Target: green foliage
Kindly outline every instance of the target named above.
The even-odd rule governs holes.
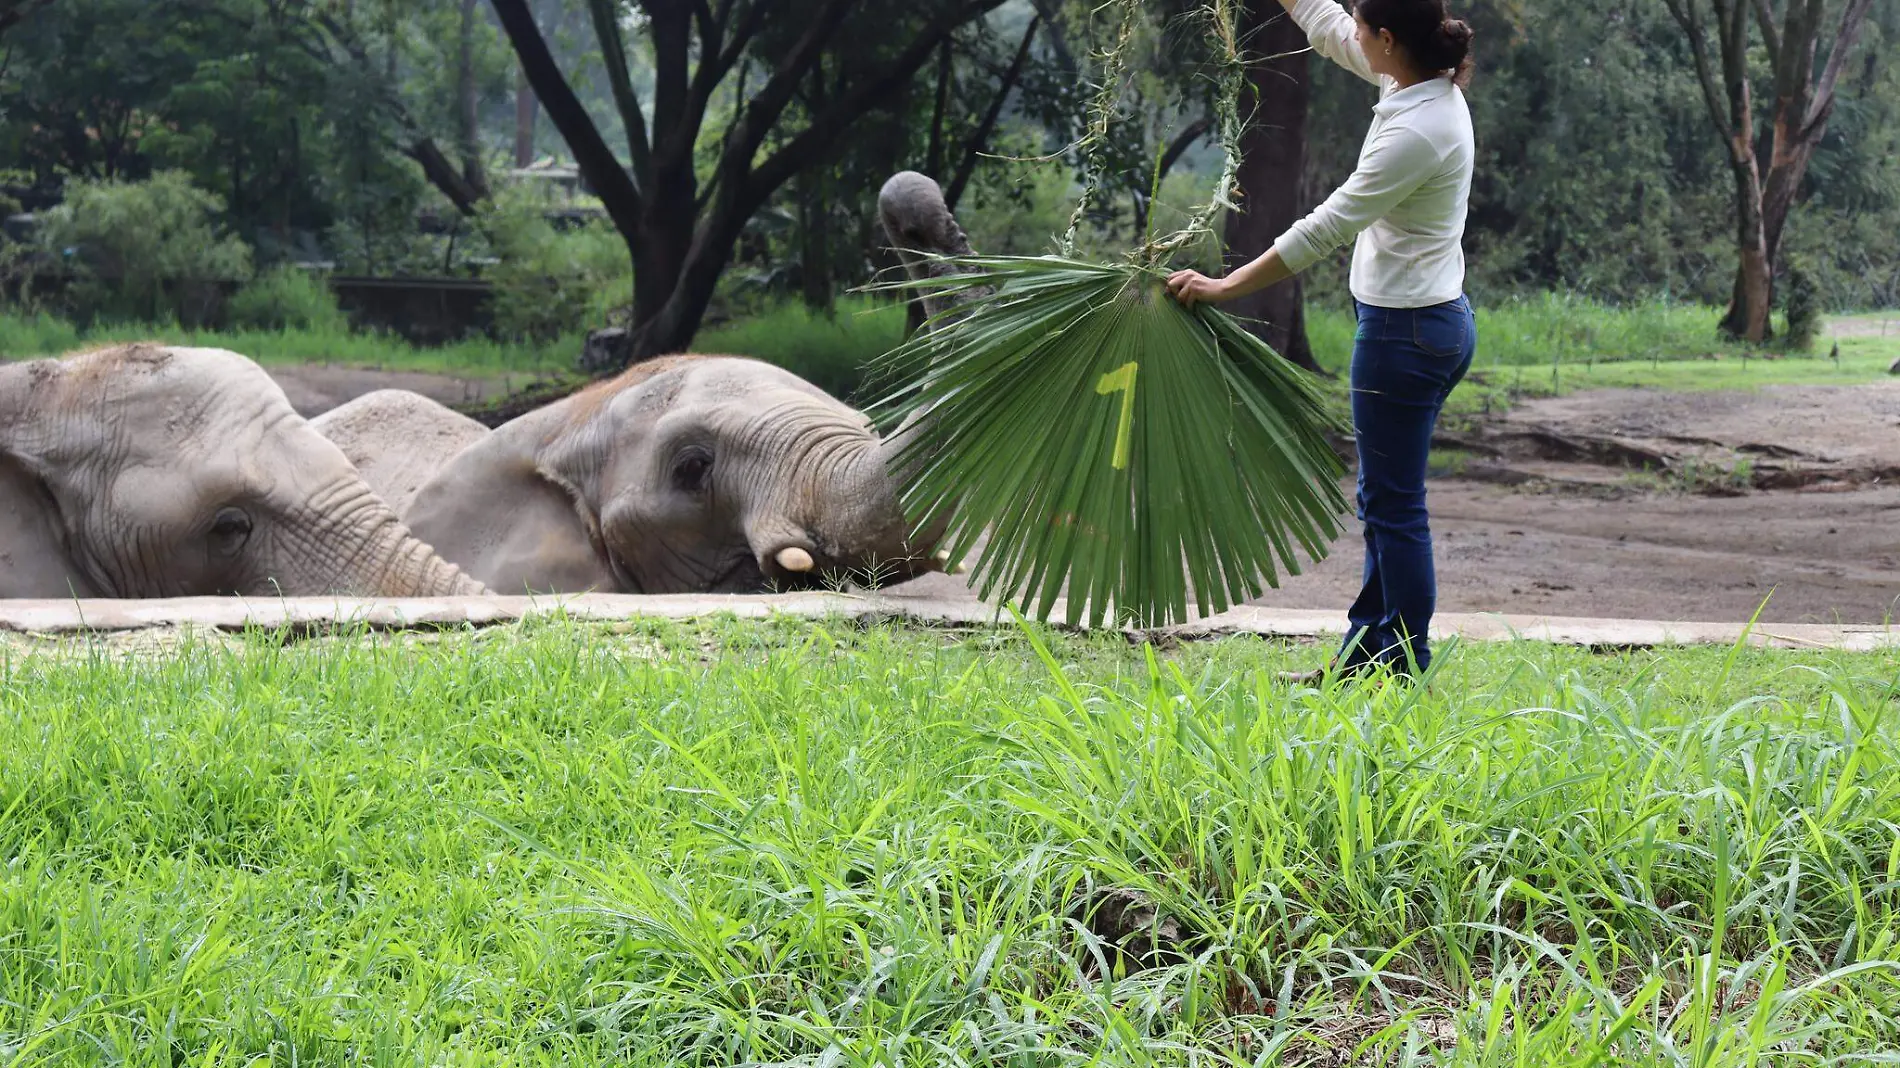
[[[1432,689],[1285,690],[1270,673],[1312,663],[1320,649],[1244,639],[1148,654],[1113,636],[1032,644],[1014,632],[947,635],[817,624],[635,625],[613,628],[554,623],[433,636],[201,635],[159,652],[126,643],[11,640],[0,658],[0,722],[18,743],[0,753],[0,1027],[14,1068],[227,1068],[266,1064],[633,1066],[746,1064],[1220,1066],[1350,1063],[1485,1068],[1746,1068],[1867,1063],[1900,1046],[1892,810],[1900,789],[1891,656],[1694,649],[1605,655],[1527,644],[1448,650]]]
[[[347,318],[340,309],[334,294],[322,277],[307,270],[289,266],[280,266],[261,273],[235,293],[225,310],[228,323],[233,330],[292,330],[326,332],[343,332],[348,330]]]
[[[1822,315],[1821,300],[1814,277],[1806,263],[1798,260],[1787,265],[1785,287],[1787,325],[1781,346],[1788,351],[1798,353],[1812,353],[1820,332]]]
[[[98,319],[159,321],[194,317],[203,284],[246,280],[252,272],[249,246],[219,225],[223,200],[192,185],[186,174],[162,171],[143,182],[100,181],[70,183],[64,203],[46,213],[37,237],[42,249],[78,276],[72,295],[73,311],[82,322]]]
[[[1243,603],[1302,566],[1295,547],[1314,560],[1324,556],[1346,504],[1337,486],[1341,468],[1324,435],[1336,422],[1316,384],[1223,313],[1204,305],[1190,312],[1168,296],[1157,273],[1130,265],[1105,266],[1052,257],[971,259],[968,269],[909,284],[960,303],[890,357],[916,378],[879,406],[878,418],[890,429],[914,413],[929,413],[893,462],[912,521],[925,530],[944,525],[950,558],[957,563],[987,538],[975,572],[983,596],[1004,596],[1041,620],[1066,593],[1068,621],[1169,623]]]
[[[499,378],[504,388],[510,375],[538,377],[572,368],[582,337],[572,335],[542,344],[466,340],[422,349],[393,336],[349,332],[341,323],[309,329],[198,330],[167,323],[96,324],[83,329],[65,319],[41,313],[0,314],[0,358],[23,358],[61,355],[81,348],[118,342],[147,341],[232,350],[266,365],[333,365]]]
[[[625,242],[606,219],[591,220],[574,229],[559,232],[544,216],[545,203],[526,191],[508,189],[485,206],[478,226],[496,262],[485,273],[495,286],[493,313],[497,330],[505,337],[542,341],[605,324],[610,313],[631,303],[632,268]]]
[[[815,311],[801,302],[783,301],[757,314],[704,329],[694,343],[696,351],[753,357],[786,369],[837,397],[849,401],[869,401],[866,391],[873,369],[881,358],[904,342],[905,308],[887,301],[850,298],[841,300],[831,314]]]

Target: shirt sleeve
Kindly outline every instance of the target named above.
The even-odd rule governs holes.
[[[1314,51],[1370,83],[1383,86],[1383,82],[1372,70],[1369,62],[1357,39],[1355,19],[1335,0],[1298,0],[1292,10],[1292,17],[1305,33]]]
[[[1310,214],[1292,226],[1273,245],[1288,269],[1298,274],[1349,241],[1404,200],[1433,174],[1440,156],[1428,139],[1414,129],[1390,124],[1373,138],[1353,175]]]

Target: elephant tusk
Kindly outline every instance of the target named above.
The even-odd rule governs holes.
[[[814,560],[806,550],[795,546],[782,549],[777,554],[775,558],[779,566],[788,572],[801,573],[812,571],[814,565]]]
[[[940,550],[935,553],[933,558],[940,571],[954,575],[968,574],[969,568],[966,561],[959,561],[952,567],[951,562],[951,555],[948,550]]]

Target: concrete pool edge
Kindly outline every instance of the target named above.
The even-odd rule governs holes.
[[[1007,611],[978,602],[897,595],[820,593],[746,596],[640,596],[595,594],[542,597],[471,597],[414,599],[292,598],[197,598],[166,600],[0,600],[0,631],[42,635],[98,634],[155,629],[200,628],[228,631],[290,627],[406,629],[501,625],[532,618],[564,616],[594,622],[784,617],[935,626],[1008,626],[1013,620]],[[1756,646],[1865,652],[1900,648],[1900,628],[1881,624],[1757,624],[1751,632],[1745,623],[1501,615],[1488,613],[1444,613],[1434,621],[1434,638],[1485,642],[1528,641],[1597,648],[1641,648],[1676,645],[1733,645],[1745,636]],[[1191,640],[1239,636],[1315,639],[1339,637],[1345,626],[1343,611],[1270,608],[1247,606],[1194,622],[1143,632],[1149,636]]]

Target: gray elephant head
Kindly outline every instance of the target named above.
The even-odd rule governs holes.
[[[947,204],[937,182],[927,176],[912,170],[894,173],[881,188],[878,201],[880,221],[895,252],[909,277],[916,279],[943,277],[968,269],[936,257],[972,256],[971,245]],[[960,298],[935,296],[927,291],[921,298],[927,315],[934,320],[940,313],[954,309]]]
[[[404,517],[422,539],[499,593],[612,591],[632,593],[747,592],[807,586],[830,574],[898,581],[932,568],[934,561],[910,540],[878,439],[862,414],[787,371],[749,358],[695,355],[663,357],[505,424],[462,450],[419,491]]]
[[[137,598],[208,595],[295,595],[434,596],[486,592],[412,536],[338,449],[298,416],[271,377],[241,355],[220,350],[132,345],[0,368],[0,596]]]
[[[972,247],[945,200],[937,182],[920,172],[904,171],[892,175],[881,188],[878,201],[880,221],[907,274],[913,280],[935,279],[975,269],[943,258],[972,256]],[[883,445],[892,477],[902,482],[925,458],[912,448],[912,444],[927,428],[931,413],[927,406],[909,414]],[[951,295],[925,289],[920,298],[926,311],[926,330],[938,329],[959,317],[958,308],[990,290],[979,285]],[[932,526],[915,534],[920,544],[940,544],[950,523],[945,515]]]

